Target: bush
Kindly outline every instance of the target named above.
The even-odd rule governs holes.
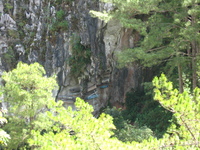
[[[147,126],[139,127],[135,125],[131,125],[129,121],[125,120],[122,114],[121,110],[117,109],[115,107],[113,108],[107,108],[103,111],[107,114],[111,115],[113,118],[113,122],[116,127],[116,129],[112,131],[115,133],[114,136],[115,137],[117,137],[120,141],[125,142],[133,142],[131,141],[141,142],[146,139],[150,139],[149,138],[154,135],[153,134],[152,130],[146,127]]]
[[[123,129],[119,130],[115,130],[114,133],[115,133],[115,137],[117,137],[120,141],[125,142],[133,142],[131,141],[142,142],[144,140],[146,140],[153,136],[153,131],[145,126],[141,127],[140,128],[127,123],[126,123]]]
[[[56,12],[56,19],[52,25],[50,29],[50,32],[57,32],[64,31],[68,30],[68,23],[65,19],[66,14],[65,13],[63,10],[60,10]]]
[[[115,107],[111,108],[107,107],[109,108],[107,108],[103,111],[107,114],[108,114],[113,117],[113,122],[117,129],[119,129],[119,130],[124,128],[126,126],[124,125],[128,123],[127,122],[122,115],[122,111],[121,111]]]
[[[169,120],[173,119],[172,118],[172,113],[165,109],[157,102],[153,100],[152,95],[152,94],[145,95],[145,93],[134,90],[128,92],[126,98],[126,104],[127,110],[123,111],[123,114],[124,118],[136,123],[137,124],[141,127],[144,126],[146,126],[152,130],[156,136],[160,138],[165,133],[171,122]]]
[[[72,45],[72,55],[69,59],[68,63],[71,68],[70,72],[72,76],[78,77],[84,72],[86,65],[91,63],[90,56],[91,56],[91,52],[90,49],[85,46],[83,46],[80,42],[80,38],[75,35],[73,36],[72,37],[71,43]]]

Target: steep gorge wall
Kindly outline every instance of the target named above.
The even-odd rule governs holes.
[[[16,65],[18,61],[22,61],[28,63],[38,62],[44,66],[48,75],[57,74],[59,86],[57,98],[63,100],[66,106],[73,105],[74,97],[79,96],[83,98],[94,106],[96,113],[109,102],[114,105],[125,102],[125,94],[132,88],[141,88],[141,84],[145,79],[145,73],[139,65],[135,64],[127,68],[118,69],[115,54],[115,52],[123,50],[125,48],[134,47],[134,41],[138,39],[133,33],[131,29],[125,29],[115,20],[106,23],[90,16],[89,10],[110,9],[111,6],[103,4],[98,1],[90,0],[4,0],[0,0],[0,12],[1,16],[0,25],[0,68],[1,72],[12,69]],[[73,71],[74,68],[80,71]],[[76,54],[73,49],[77,50]],[[77,65],[74,61],[78,61]]]

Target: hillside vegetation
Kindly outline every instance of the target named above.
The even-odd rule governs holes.
[[[97,118],[92,115],[93,107],[79,98],[77,98],[75,103],[76,109],[74,112],[71,107],[64,108],[61,101],[55,102],[53,99],[51,92],[56,86],[56,80],[52,77],[48,78],[44,76],[45,73],[43,67],[36,63],[30,65],[19,63],[17,68],[7,73],[5,72],[2,77],[5,81],[5,85],[1,87],[5,101],[9,103],[8,111],[5,115],[8,121],[6,124],[1,126],[1,147],[7,149],[40,149],[44,150],[55,149],[61,150],[66,149],[106,149],[160,149],[199,149],[200,134],[200,89],[196,87],[192,93],[186,92],[181,93],[176,89],[173,88],[172,82],[167,81],[167,79],[163,73],[160,78],[155,77],[153,81],[154,91],[155,95],[154,100],[158,101],[166,110],[170,111],[173,115],[170,126],[167,129],[162,138],[156,138],[152,130],[144,126],[142,127],[130,124],[120,116],[120,112],[113,119],[110,115],[103,113]],[[106,112],[113,115],[112,111],[108,109]],[[114,110],[113,112],[119,112]]]

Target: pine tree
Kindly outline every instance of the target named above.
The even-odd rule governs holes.
[[[162,74],[160,78],[156,77],[155,77],[153,81],[155,95],[154,99],[158,101],[163,107],[172,112],[174,117],[177,123],[173,123],[167,132],[172,136],[168,139],[168,143],[164,144],[169,146],[169,142],[171,142],[171,146],[176,148],[183,149],[199,149],[200,147],[200,142],[199,144],[200,138],[200,90],[199,88],[195,88],[191,94],[185,91],[183,93],[179,93],[178,90],[173,88],[172,82],[169,82],[164,74]]]
[[[103,113],[99,118],[95,118],[92,114],[93,110],[93,107],[79,98],[77,98],[75,103],[76,107],[76,111],[73,111],[71,107],[68,107],[68,109],[61,107],[60,103],[59,101],[54,109],[56,115],[52,111],[48,112],[48,116],[58,124],[53,125],[53,131],[46,132],[42,136],[38,130],[33,130],[33,138],[29,140],[30,145],[38,148],[44,150],[55,149],[59,150],[68,149],[72,150],[83,149],[113,149],[117,147],[123,148],[127,147],[126,145],[116,139],[109,139],[113,134],[111,130],[115,128],[112,122],[112,117]]]
[[[176,67],[178,71],[179,79],[179,90],[182,94],[183,90],[183,72],[189,77],[192,73],[192,87],[193,89],[198,85],[197,80],[197,68],[200,45],[200,34],[199,30],[200,26],[200,0],[184,0],[180,1],[172,0],[147,0],[143,1],[133,0],[102,0],[102,2],[111,3],[113,4],[113,10],[106,12],[99,12],[91,11],[92,15],[97,17],[106,21],[113,19],[118,19],[123,26],[127,28],[131,28],[140,33],[141,39],[133,49],[127,49],[122,52],[118,54],[118,59],[120,64],[125,65],[131,62],[138,60],[145,66],[153,66],[159,64],[166,64],[170,65],[172,69]],[[191,72],[187,70],[191,70],[189,69],[192,68]]]
[[[52,90],[57,86],[56,82],[55,77],[49,77],[44,76],[45,74],[45,70],[40,64],[36,63],[30,65],[19,62],[17,68],[9,72],[3,72],[2,78],[5,82],[5,86],[1,87],[4,97],[4,101],[8,103],[8,112],[7,119],[8,117],[8,122],[4,128],[10,133],[11,139],[8,145],[8,149],[16,149],[26,144],[27,139],[31,137],[31,130],[38,128],[41,130],[47,128],[47,126],[44,126],[40,120],[47,121],[45,117],[45,112],[50,108],[49,106],[54,100],[52,96]]]

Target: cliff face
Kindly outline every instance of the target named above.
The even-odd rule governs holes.
[[[89,11],[103,9],[108,10],[112,6],[103,4],[98,1],[90,0],[0,0],[0,11],[1,15],[0,22],[0,67],[1,73],[5,70],[9,70],[15,67],[18,61],[22,61],[28,63],[38,62],[44,66],[48,75],[57,74],[59,86],[57,98],[65,101],[66,106],[73,105],[73,101],[74,97],[79,96],[83,98],[94,106],[96,113],[109,102],[114,105],[125,103],[125,94],[132,88],[141,88],[141,84],[144,80],[144,74],[142,68],[135,64],[127,68],[118,69],[115,54],[115,52],[123,50],[125,48],[134,47],[134,43],[137,39],[137,35],[135,35],[131,29],[125,29],[115,20],[106,23],[90,16]]]

